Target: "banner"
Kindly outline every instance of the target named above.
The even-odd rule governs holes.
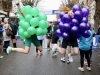
[[[98,50],[98,46],[99,36],[97,35],[96,34],[93,38],[93,43],[92,50]]]

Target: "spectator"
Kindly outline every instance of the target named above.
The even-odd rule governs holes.
[[[47,49],[50,50],[51,48],[50,49],[50,44],[52,36],[51,32],[52,22],[49,23],[48,31],[46,36],[48,41],[47,42]]]
[[[5,53],[6,51],[7,48],[10,44],[11,37],[6,34],[8,27],[11,31],[12,30],[8,23],[8,20],[6,19],[4,19],[4,23],[3,27],[4,33],[3,31],[4,42],[4,46],[3,46]]]
[[[40,42],[41,46],[42,46],[42,45],[44,38],[43,36],[37,36],[37,37]],[[38,56],[38,49],[36,47],[36,56]],[[43,54],[41,50],[40,52],[40,56]]]
[[[1,32],[3,32],[2,28],[3,30],[2,19],[1,17],[0,20],[0,53],[2,49],[3,39],[3,33]],[[1,56],[0,54],[0,58],[3,58],[2,54]]]
[[[14,20],[14,22],[10,20],[9,19],[10,22],[9,23],[12,30],[13,36],[12,34],[11,38],[13,45],[13,47],[16,48],[16,38],[18,26],[16,22]]]

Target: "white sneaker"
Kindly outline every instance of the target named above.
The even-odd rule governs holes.
[[[71,62],[73,62],[73,58],[72,58],[71,54],[68,54],[69,60]]]
[[[62,58],[61,59],[62,62],[66,62],[65,58],[64,57]]]
[[[82,72],[84,72],[84,68],[82,67],[78,67],[78,71],[79,70]]]
[[[71,63],[70,62],[68,58],[67,60],[67,64]]]

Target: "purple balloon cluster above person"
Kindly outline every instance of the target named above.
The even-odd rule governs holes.
[[[59,28],[56,32],[56,33],[58,36],[62,36],[63,38],[68,39],[70,36],[72,34],[78,36],[76,35],[80,35],[86,38],[88,38],[90,35],[89,31],[88,31],[91,27],[90,23],[88,23],[88,21],[89,9],[87,8],[82,8],[78,5],[74,5],[72,9],[72,12],[69,12],[68,14],[64,12],[62,12],[60,13],[60,17],[57,22]],[[74,13],[74,18],[73,16]]]

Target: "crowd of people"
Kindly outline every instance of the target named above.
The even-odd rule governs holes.
[[[58,53],[58,52],[62,54],[61,62],[62,60],[62,62],[66,62],[66,55],[68,55],[67,61],[68,65],[70,62],[73,62],[73,60],[72,56],[78,55],[80,51],[80,67],[78,67],[79,70],[83,72],[84,72],[84,64],[87,65],[87,70],[90,71],[91,71],[91,65],[92,49],[92,39],[95,34],[94,30],[94,26],[95,25],[91,24],[91,29],[89,30],[90,34],[90,37],[86,38],[82,37],[83,36],[78,37],[72,34],[70,34],[70,38],[69,39],[65,39],[56,35],[56,31],[58,28],[57,22],[56,21],[50,22],[49,23],[48,32],[46,36],[46,37],[48,41],[47,42],[47,49],[48,51],[52,50],[52,57],[55,57]],[[40,51],[40,56],[41,55],[43,54],[42,49],[43,51],[42,46],[42,42],[44,38],[43,37],[45,36],[36,36],[35,34],[30,37],[31,38],[26,38],[25,41],[25,48],[17,48],[16,43],[16,37],[18,25],[14,24],[16,23],[11,21],[12,20],[6,19],[5,19],[3,24],[0,19],[0,29],[3,30],[0,34],[0,47],[3,46],[3,51],[4,51],[8,54],[13,51],[20,52],[26,54],[28,54],[30,50],[31,44],[32,42],[36,47],[36,56],[38,56],[39,54],[38,55],[38,50]],[[17,5],[19,10],[24,18],[25,16],[24,12],[21,11],[23,10],[21,10],[19,5]],[[72,11],[69,11],[68,14],[73,18],[74,15]],[[8,29],[11,30],[11,35],[7,35],[7,31]],[[10,45],[10,40],[12,40],[13,46],[12,48]],[[68,49],[68,54],[66,54],[66,49]],[[3,56],[0,56],[0,58],[3,58]],[[70,49],[74,48],[73,49],[73,50]],[[58,44],[59,42],[59,46]]]

